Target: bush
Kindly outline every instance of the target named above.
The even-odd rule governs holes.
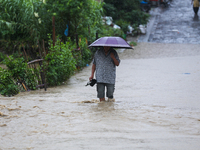
[[[5,54],[4,55],[1,51],[0,54],[0,63],[2,63],[2,62],[5,58],[6,57]]]
[[[12,78],[16,81],[20,82],[22,85],[22,81],[25,87],[30,90],[35,90],[37,85],[38,79],[37,74],[39,74],[39,71],[40,67],[37,67],[37,69],[29,68],[23,57],[19,58],[15,58],[11,55],[8,60],[8,58],[5,59],[5,63],[7,67],[11,74]]]
[[[121,20],[117,20],[116,23],[116,24],[120,26],[123,32],[126,34],[128,30],[128,25],[129,27],[130,23],[124,20],[120,19]]]
[[[6,96],[12,96],[18,94],[19,92],[18,86],[16,85],[12,77],[12,75],[10,71],[3,69],[0,67],[0,94]]]
[[[149,19],[150,15],[146,13],[141,11],[140,8],[140,0],[128,0],[124,1],[120,0],[104,0],[105,5],[103,7],[105,11],[105,15],[107,16],[111,16],[115,22],[118,20],[124,20],[122,21],[127,22],[131,25],[136,24],[137,26],[141,24],[146,24],[148,21],[148,17]]]
[[[73,54],[73,55],[76,61],[76,64],[77,68],[81,68],[84,67],[91,62],[93,54],[91,50],[89,49],[85,38],[80,38],[79,41],[79,49],[78,51],[74,51]]]
[[[31,90],[36,90],[36,87],[38,84],[40,74],[39,73],[40,68],[39,65],[36,69],[32,68],[27,68],[26,72],[26,76],[25,81],[27,87]]]
[[[123,39],[124,32],[122,30],[118,29],[116,29],[110,26],[105,25],[101,28],[103,29],[99,31],[99,37],[110,36],[115,36],[122,37]]]
[[[133,41],[132,40],[129,44],[132,46],[137,46],[137,42]]]
[[[12,77],[16,80],[18,80],[20,78],[22,80],[24,80],[26,72],[27,64],[26,62],[25,64],[25,61],[23,57],[19,58],[15,58],[11,55],[12,56],[8,56],[10,57],[5,59],[5,63],[7,67],[10,71],[12,75]]]
[[[53,48],[53,41],[51,40],[49,40],[49,46],[50,44],[49,52],[45,58],[48,63],[47,68],[46,76],[48,85],[52,86],[56,85],[60,85],[62,82],[67,80],[74,72],[76,68],[76,62],[72,54],[72,50],[76,49],[75,48],[75,45],[71,45],[70,43],[70,39],[68,42],[64,43],[62,42],[58,39]]]

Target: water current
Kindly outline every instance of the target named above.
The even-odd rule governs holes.
[[[99,102],[96,96],[96,87],[85,86],[91,73],[91,64],[73,76],[61,86],[48,88],[46,92],[42,89],[40,90],[21,93],[13,97],[0,97],[0,150],[14,149],[41,150],[59,150],[68,149],[72,150],[95,149],[103,149],[116,150],[120,149],[131,150],[135,149],[142,150],[200,150],[200,91],[200,50],[199,45],[181,44],[167,44],[145,43],[139,43],[137,47],[133,50],[118,50],[121,61],[120,65],[117,69],[117,73],[115,95],[115,102]]]

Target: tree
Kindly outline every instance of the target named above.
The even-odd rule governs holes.
[[[95,37],[95,33],[101,26],[101,18],[103,10],[102,8],[102,4],[94,0],[48,0],[44,1],[38,0],[0,0],[0,36],[0,47],[5,47],[5,43],[13,47],[18,43],[30,43],[33,47],[37,47],[39,41],[43,39],[47,41],[48,39],[47,34],[52,32],[52,16],[55,16],[55,21],[56,35],[60,35],[61,39],[65,41],[67,39],[64,33],[67,24],[69,27],[69,33],[68,37],[71,37],[72,41],[74,40],[75,34],[88,38]]]
[[[18,41],[29,40],[33,40],[37,41],[40,37],[40,28],[39,24],[41,23],[39,18],[35,17],[35,6],[39,7],[43,3],[39,1],[31,1],[25,0],[27,1],[17,0],[1,0],[0,3],[0,10],[1,14],[0,19],[0,25],[1,29],[0,34],[0,38],[6,40],[8,39],[13,41],[18,40]],[[36,9],[40,9],[38,8],[36,8]]]
[[[55,15],[56,29],[56,33],[60,35],[63,39],[65,38],[64,33],[65,29],[68,27],[66,27],[68,24],[69,33],[69,37],[74,38],[75,34],[81,35],[85,37],[89,38],[89,30],[91,31],[90,34],[93,34],[93,31],[98,29],[101,25],[101,18],[103,10],[102,7],[102,3],[100,3],[94,0],[62,0],[56,1],[52,0],[48,0],[47,2],[46,9],[50,11],[51,13]]]
[[[45,13],[44,9],[44,3],[39,0],[0,0],[0,32],[0,49],[2,49],[8,53],[15,50],[16,49],[21,49],[19,48],[23,46],[21,45],[27,46],[27,42],[31,47],[37,47],[38,43],[39,40],[47,37],[48,30],[50,27],[49,25],[51,21],[52,20],[47,18],[49,18],[48,13]],[[37,10],[43,11],[45,15],[38,16]]]

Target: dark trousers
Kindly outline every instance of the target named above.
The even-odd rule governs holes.
[[[101,83],[97,83],[97,97],[100,98],[105,98],[105,87],[107,91],[106,90],[106,95],[107,97],[112,99],[113,98],[113,94],[115,89],[115,84]]]
[[[198,13],[199,7],[193,7],[193,9],[196,15]]]

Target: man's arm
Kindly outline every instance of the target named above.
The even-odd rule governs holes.
[[[110,54],[110,55],[113,60],[115,65],[118,66],[119,66],[119,62],[115,57],[113,53]]]
[[[96,69],[96,65],[94,64],[92,66],[91,77],[88,79],[91,80],[94,78],[94,73]]]

